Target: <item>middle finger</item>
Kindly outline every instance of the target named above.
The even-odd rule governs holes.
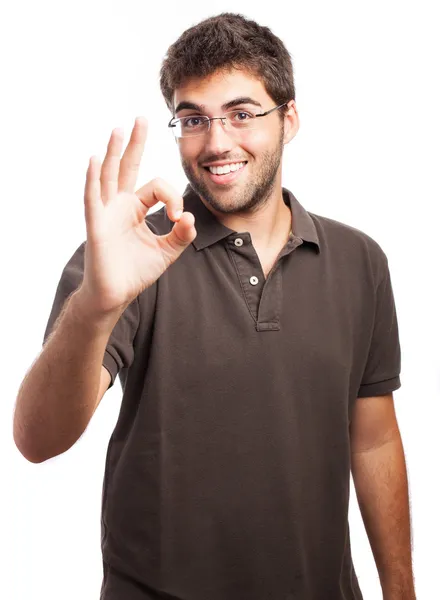
[[[129,142],[121,160],[119,175],[119,190],[133,193],[135,187],[141,160],[147,135],[147,120],[143,117],[137,117],[132,132]]]

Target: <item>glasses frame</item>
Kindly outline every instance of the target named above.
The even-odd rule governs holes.
[[[224,127],[226,127],[226,123],[227,117],[225,116],[214,117],[210,118],[204,115],[196,115],[199,117],[203,117],[208,124],[208,130],[203,132],[186,136],[181,136],[179,137],[175,135],[175,138],[178,139],[201,136],[209,133],[211,126],[211,122],[215,120],[221,120]],[[282,104],[274,107],[265,112],[254,115],[254,118],[267,116],[271,113],[288,104],[288,102],[285,102]],[[186,117],[172,117],[168,124],[168,127],[176,127],[175,121]],[[235,109],[227,112],[248,112],[245,110]],[[194,115],[188,115],[188,118],[192,116]]]

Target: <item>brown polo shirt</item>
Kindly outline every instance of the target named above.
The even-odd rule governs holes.
[[[154,285],[144,291],[128,307],[113,330],[102,362],[114,380],[119,373],[123,394],[120,414],[108,447],[102,497],[102,546],[104,573],[101,600],[360,600],[362,596],[351,558],[348,518],[350,474],[350,414],[357,397],[389,394],[400,387],[400,352],[395,307],[386,256],[378,244],[365,233],[342,223],[306,211],[289,190],[283,189],[284,202],[291,207],[293,233],[266,280],[248,232],[237,232],[221,225],[189,186],[184,195],[184,208],[195,215],[196,239]],[[49,334],[66,298],[80,285],[83,273],[84,242],[69,260],[61,276],[44,338]],[[150,228],[159,235],[169,232],[173,225],[163,208],[145,218]]]

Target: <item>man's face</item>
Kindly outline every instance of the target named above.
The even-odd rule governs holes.
[[[179,138],[178,142],[183,169],[193,189],[216,211],[223,213],[253,212],[269,198],[277,181],[281,182],[281,161],[285,140],[284,125],[277,110],[269,115],[256,120],[256,129],[226,130],[220,120],[213,121],[208,133],[192,137]],[[227,73],[217,72],[208,78],[187,80],[174,94],[175,117],[202,115],[210,117],[221,116],[228,110],[249,110],[255,114],[267,111],[276,105],[267,93],[261,81],[242,71],[235,70]],[[205,165],[215,163],[243,163],[247,163],[236,171],[227,175],[216,175],[211,173]],[[221,107],[237,98],[246,98],[254,100],[258,105],[247,102],[236,104],[225,109]],[[178,108],[184,102],[196,105],[200,108]],[[287,142],[296,133],[289,122],[290,129]]]

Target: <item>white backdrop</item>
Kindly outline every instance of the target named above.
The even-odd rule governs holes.
[[[187,27],[222,11],[240,12],[270,27],[285,43],[293,58],[301,130],[285,150],[283,182],[307,209],[360,228],[377,240],[388,256],[399,320],[402,355],[402,387],[394,395],[409,470],[416,583],[419,600],[432,600],[438,592],[440,519],[438,419],[440,415],[438,222],[440,105],[438,24],[434,1],[375,0],[368,2],[307,0],[273,3],[244,0],[239,4],[226,0],[215,7],[205,3],[90,0],[70,3],[41,0],[37,2],[16,0],[3,8],[0,16],[2,69],[1,121],[2,215],[1,229],[3,342],[0,453],[2,463],[1,528],[4,553],[1,560],[0,597],[15,600],[98,600],[102,576],[100,545],[100,505],[106,448],[118,415],[122,395],[119,381],[105,396],[82,438],[67,453],[39,465],[28,463],[17,450],[12,440],[12,413],[18,387],[41,348],[44,331],[62,268],[85,236],[83,194],[86,170],[91,154],[103,157],[112,128],[123,126],[127,143],[136,115],[147,116],[149,133],[137,187],[159,175],[183,191],[186,182],[175,143],[166,127],[169,115],[159,89],[159,68],[168,47]],[[365,600],[381,599],[377,572],[352,488],[350,515],[353,558]]]

